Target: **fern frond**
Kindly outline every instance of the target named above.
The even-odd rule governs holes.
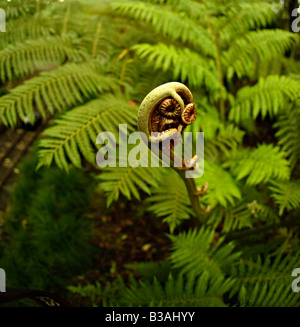
[[[130,200],[134,198],[141,200],[140,191],[142,191],[149,195],[151,194],[151,186],[157,188],[158,186],[158,182],[161,177],[160,172],[160,168],[149,167],[142,167],[140,166],[134,167],[134,163],[132,166],[129,165],[125,167],[105,168],[98,178],[99,178],[100,184],[99,185],[100,189],[104,191],[107,197],[107,206],[109,207],[113,201],[117,201],[122,193],[126,198]],[[147,151],[140,154],[140,160],[148,160],[150,155],[150,151],[147,147]]]
[[[222,275],[224,271],[232,265],[239,257],[240,253],[234,251],[234,243],[232,242],[225,244],[222,237],[216,242],[214,242],[215,233],[214,230],[203,228],[198,230],[196,229],[181,233],[176,236],[170,236],[173,242],[172,248],[172,252],[170,256],[174,268],[181,268],[180,272],[184,274],[192,271],[196,274],[200,274],[205,271],[207,271],[215,277]]]
[[[224,19],[220,19],[219,25],[220,29],[220,35],[221,39],[225,41],[229,41],[238,35],[243,34],[250,30],[266,27],[276,20],[278,16],[277,10],[281,8],[279,4],[270,3],[259,1],[251,1],[251,3],[247,2],[240,2],[231,4],[227,6]]]
[[[49,25],[42,21],[36,18],[29,20],[22,18],[17,21],[15,20],[6,22],[6,33],[0,33],[0,49],[2,49],[10,44],[13,44],[30,39],[31,40],[49,36],[53,33],[54,29]]]
[[[299,141],[300,137],[300,114],[299,105],[294,106],[292,105],[285,110],[281,112],[278,118],[276,123],[274,125],[275,128],[279,128],[275,135],[278,140],[278,143],[288,156],[291,164],[291,168],[295,166],[300,157],[300,145]]]
[[[154,27],[156,33],[172,38],[174,40],[180,40],[184,43],[187,43],[192,45],[201,52],[206,55],[213,57],[215,57],[215,47],[207,30],[198,24],[182,12],[180,13],[174,12],[167,8],[159,7],[141,2],[128,1],[124,3],[113,3],[112,8],[118,13],[131,18],[150,24]]]
[[[232,279],[226,279],[222,276],[215,276],[211,275],[207,272],[203,272],[202,276],[197,276],[192,272],[191,272],[185,276],[181,275],[174,277],[170,274],[168,279],[164,286],[154,278],[153,284],[147,281],[138,283],[136,280],[132,279],[128,288],[121,293],[119,301],[117,301],[112,305],[131,306],[170,307],[174,306],[179,307],[222,307],[226,306],[223,301],[223,294],[227,292],[233,284]]]
[[[139,44],[132,47],[132,49],[136,51],[137,55],[146,59],[149,64],[154,62],[154,70],[159,68],[166,71],[172,67],[174,79],[180,78],[183,81],[187,80],[192,87],[197,87],[204,84],[208,89],[214,91],[221,87],[220,85],[215,66],[211,60],[207,60],[187,48],[177,48],[172,45],[168,46],[162,43],[154,45],[146,44]]]
[[[41,139],[39,143],[39,162],[38,167],[45,165],[50,166],[53,160],[62,169],[68,170],[68,160],[77,167],[81,167],[81,160],[80,155],[82,154],[86,160],[91,163],[95,163],[96,153],[96,138],[99,133],[105,131],[115,132],[117,134],[119,123],[127,123],[129,129],[133,130],[132,126],[135,125],[137,112],[134,107],[129,105],[125,100],[117,99],[110,94],[99,99],[93,100],[82,106],[74,109],[68,112],[55,121],[55,126],[46,129],[43,133],[47,138]]]
[[[271,196],[274,200],[279,206],[279,215],[282,215],[285,209],[289,210],[299,208],[300,206],[300,180],[293,180],[291,181],[286,181],[282,183],[273,181],[271,181],[271,186],[270,184],[269,188],[272,193]]]
[[[272,179],[275,179],[284,181],[289,179],[290,175],[290,166],[285,154],[278,146],[274,146],[271,144],[261,144],[256,148],[249,153],[248,151],[243,154],[242,157],[237,159],[237,161],[233,161],[232,172],[236,175],[238,180],[240,180],[247,177],[246,184],[251,185],[257,185],[261,183],[265,183]]]
[[[162,179],[158,187],[152,191],[152,195],[148,198],[147,197],[146,203],[149,204],[148,210],[153,213],[158,217],[164,217],[163,221],[169,225],[171,234],[177,226],[184,220],[189,218],[194,215],[194,213],[191,207],[190,199],[189,199],[186,188],[182,180],[177,173],[170,169],[169,169],[167,174]]]
[[[297,99],[300,91],[300,82],[285,76],[271,75],[265,78],[261,78],[255,86],[246,86],[239,90],[237,94],[236,99],[229,113],[229,119],[239,122],[241,120],[251,117],[255,120],[259,113],[264,118],[268,114],[272,117],[285,107],[287,100],[294,101]]]
[[[225,207],[229,204],[234,204],[236,200],[241,199],[241,193],[239,188],[237,184],[233,178],[230,173],[217,164],[205,160],[204,173],[202,177],[196,179],[197,187],[201,188],[204,182],[208,182],[209,187],[207,192],[202,198],[203,201],[212,207],[215,207],[218,203]]]
[[[277,255],[275,258],[268,257],[263,261],[260,256],[256,261],[250,260],[241,260],[238,265],[233,265],[229,275],[236,281],[230,293],[232,295],[237,293],[240,306],[255,307],[270,307],[274,306],[279,307],[299,307],[300,301],[298,294],[293,292],[291,288],[293,277],[291,277],[291,273],[295,267],[298,267],[300,257],[298,252],[296,255]]]
[[[236,205],[225,208],[221,206],[218,206],[212,210],[212,211],[208,216],[205,222],[205,226],[210,226],[211,229],[215,229],[221,225],[222,227],[222,232],[227,233],[236,230],[240,230],[244,228],[248,228],[252,227],[253,220],[253,216],[250,209],[245,202],[241,202]]]
[[[24,121],[25,117],[33,124],[34,119],[34,109],[35,105],[41,114],[45,117],[45,107],[52,113],[56,110],[62,111],[70,107],[83,102],[85,98],[89,98],[102,92],[114,89],[117,85],[117,81],[111,77],[102,75],[97,73],[97,67],[92,64],[68,64],[53,71],[47,72],[43,72],[38,76],[26,81],[21,85],[15,88],[8,94],[2,97],[0,103],[0,117],[5,125],[15,126],[18,116]]]
[[[227,69],[227,77],[229,81],[235,72],[239,78],[245,76],[251,76],[255,70],[256,61],[255,63],[256,55],[261,62],[269,61],[283,55],[294,46],[296,39],[295,34],[282,30],[276,29],[278,30],[265,30],[253,31],[238,39],[233,43],[228,51],[223,54],[223,64]]]
[[[71,61],[81,61],[88,56],[87,54],[80,50],[75,49],[71,39],[56,37],[49,38],[45,38],[18,43],[14,45],[9,46],[0,52],[0,63],[1,79],[3,83],[14,78],[19,78],[31,73],[38,69],[45,68],[52,64],[57,65],[65,62],[66,60]]]
[[[205,158],[211,160],[216,159],[219,155],[223,153],[227,157],[229,157],[232,150],[236,149],[238,145],[242,143],[245,132],[240,130],[239,128],[231,124],[226,126],[220,125],[217,136],[213,139],[205,143]]]

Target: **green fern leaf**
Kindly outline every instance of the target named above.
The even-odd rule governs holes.
[[[245,152],[242,157],[237,159],[237,161],[233,160],[232,172],[236,175],[238,180],[240,180],[247,177],[246,183],[249,185],[257,185],[261,183],[265,183],[272,179],[283,180],[288,180],[290,176],[290,168],[289,163],[285,157],[285,153],[281,151],[279,147],[275,147],[272,145],[261,144],[263,145],[260,145],[249,153]]]
[[[255,120],[259,113],[264,118],[268,114],[272,117],[278,114],[286,105],[287,100],[294,101],[297,99],[300,91],[300,82],[285,76],[271,75],[265,78],[261,78],[257,84],[253,86],[247,86],[239,90],[235,101],[229,113],[229,119],[239,122],[244,119],[251,117]]]
[[[213,230],[202,227],[200,230],[196,230],[196,229],[181,233],[177,236],[170,236],[173,242],[172,248],[172,252],[170,256],[174,268],[181,268],[180,273],[187,273],[190,271],[194,271],[194,273],[200,274],[205,271],[209,271],[215,277],[222,275],[224,271],[232,265],[239,257],[240,253],[234,251],[234,243],[223,244],[223,238],[221,238],[216,242],[214,242],[215,232]]]
[[[93,100],[82,106],[74,109],[66,113],[59,119],[55,120],[55,126],[46,129],[43,133],[46,138],[41,139],[39,143],[39,162],[38,167],[45,165],[50,166],[53,160],[62,169],[68,170],[68,160],[77,167],[81,167],[81,161],[80,154],[82,154],[86,160],[91,163],[95,163],[96,155],[96,140],[97,136],[100,132],[107,131],[113,132],[117,134],[119,123],[127,123],[129,129],[133,130],[133,125],[135,125],[136,117],[137,113],[135,108],[122,99],[119,100],[111,95],[106,95],[99,99]]]
[[[108,90],[114,89],[117,85],[117,81],[109,76],[104,76],[97,73],[97,67],[92,64],[69,64],[49,72],[43,72],[38,76],[26,81],[21,85],[16,87],[8,94],[0,98],[0,117],[5,125],[15,126],[18,116],[23,120],[28,119],[32,124],[34,120],[34,106],[36,105],[41,114],[45,117],[45,111],[46,107],[52,114],[55,110],[62,111],[84,101],[84,99]]]
[[[182,180],[177,173],[170,169],[166,175],[162,178],[160,183],[158,187],[152,191],[152,195],[148,198],[147,197],[146,203],[149,205],[148,210],[153,213],[158,217],[164,217],[163,221],[169,225],[171,233],[174,231],[175,227],[180,224],[183,220],[188,219],[194,215],[184,182]]]
[[[279,206],[279,215],[283,215],[284,209],[290,210],[292,209],[299,208],[300,206],[300,180],[294,180],[290,181],[286,181],[283,183],[272,181],[271,182],[271,186],[270,184],[269,188],[272,193],[271,196],[274,200]]]

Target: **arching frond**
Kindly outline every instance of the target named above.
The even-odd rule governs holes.
[[[104,131],[109,131],[117,134],[119,124],[124,123],[128,124],[128,128],[132,130],[132,125],[135,125],[137,112],[135,108],[122,99],[118,99],[109,95],[99,99],[93,100],[82,106],[74,109],[66,113],[59,119],[55,120],[55,125],[47,129],[42,133],[47,137],[41,139],[39,143],[39,163],[38,167],[45,165],[49,167],[54,160],[61,169],[68,170],[68,160],[77,167],[81,167],[81,155],[91,163],[95,163],[97,150],[96,145],[96,139],[98,134]]]
[[[262,62],[271,60],[283,55],[294,46],[296,39],[295,34],[282,30],[276,29],[278,30],[261,30],[250,32],[239,38],[233,43],[228,51],[224,53],[223,62],[224,67],[226,67],[228,80],[230,80],[235,72],[239,78],[245,76],[251,76],[255,70],[256,61],[255,63],[256,56]]]
[[[245,32],[259,28],[268,26],[278,18],[278,9],[280,9],[280,4],[269,3],[262,1],[251,1],[251,3],[247,2],[241,2],[229,4],[226,8],[225,16],[224,19],[220,19],[220,37],[224,40],[229,41],[238,35],[244,34]]]
[[[45,21],[42,21],[36,18],[28,20],[23,17],[17,21],[15,20],[6,22],[6,33],[0,33],[0,50],[9,45],[9,44],[13,44],[30,39],[31,40],[49,36],[51,35],[54,29],[49,25],[45,24]]]
[[[256,118],[260,113],[264,119],[268,113],[272,117],[285,107],[287,100],[294,101],[297,99],[300,91],[300,82],[285,76],[271,75],[265,78],[261,78],[255,86],[246,86],[238,91],[235,102],[234,102],[229,114],[229,118],[238,122],[241,120],[251,117]]]
[[[22,77],[26,74],[33,73],[35,70],[44,69],[52,65],[56,66],[57,65],[65,62],[66,60],[71,61],[81,61],[88,55],[82,51],[75,48],[75,50],[71,39],[56,37],[52,37],[50,38],[45,38],[18,43],[14,45],[10,45],[0,52],[0,64],[1,78],[2,82],[16,78]]]
[[[214,63],[203,58],[196,53],[186,48],[177,48],[172,45],[168,46],[162,43],[154,45],[146,44],[139,44],[132,47],[141,58],[145,58],[149,64],[154,62],[154,68],[156,69],[161,68],[164,72],[171,68],[175,79],[179,78],[183,81],[187,80],[191,86],[196,87],[204,84],[209,90],[217,90],[220,86],[219,81],[216,73],[216,69]]]
[[[32,124],[34,120],[34,105],[44,116],[46,107],[52,114],[56,108],[56,110],[62,111],[70,107],[83,102],[87,98],[98,94],[106,90],[114,89],[117,85],[117,81],[111,77],[102,75],[97,73],[97,67],[92,64],[69,64],[49,72],[43,72],[38,76],[28,80],[21,85],[15,88],[8,94],[1,98],[0,107],[0,117],[4,124],[14,126],[19,116],[23,121],[26,117]]]
[[[182,42],[191,44],[200,50],[204,54],[213,57],[215,56],[215,46],[211,39],[209,32],[186,15],[183,12],[179,13],[171,11],[171,10],[141,2],[131,1],[126,1],[128,2],[113,3],[112,8],[119,13],[127,17],[131,17],[138,20],[143,21],[152,25],[157,33],[161,33],[166,36],[170,37],[174,40],[180,39]]]

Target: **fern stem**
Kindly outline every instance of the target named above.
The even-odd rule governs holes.
[[[197,194],[197,189],[195,181],[193,178],[186,178],[184,170],[180,170],[175,168],[174,169],[179,175],[183,180],[187,189],[188,193],[191,203],[193,209],[195,213],[198,220],[201,221],[202,219],[202,210],[200,204],[199,197]]]
[[[64,17],[63,24],[62,34],[66,34],[67,32],[67,26],[70,15],[71,4],[69,3],[67,6],[66,13]]]
[[[97,53],[97,48],[99,37],[101,31],[102,23],[100,23],[102,22],[98,23],[96,31],[94,40],[93,45],[92,54],[92,58],[94,59]]]
[[[208,20],[208,27],[213,38],[213,43],[215,47],[215,49],[216,59],[215,59],[219,77],[220,85],[220,101],[219,106],[221,119],[224,121],[225,119],[225,103],[223,98],[222,87],[224,84],[224,77],[222,68],[221,63],[221,57],[218,44],[217,41],[217,36],[215,32],[213,30]]]

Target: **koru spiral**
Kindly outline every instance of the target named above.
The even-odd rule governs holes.
[[[184,84],[177,82],[171,82],[162,85],[154,89],[145,97],[140,106],[138,113],[138,118],[137,122],[138,130],[146,134],[149,143],[154,142],[161,142],[178,133],[182,134],[186,126],[192,124],[196,118],[196,110],[192,94],[188,88]],[[197,160],[197,156],[195,156],[183,164],[183,169],[193,169],[194,165]],[[150,133],[155,133],[154,135]]]

